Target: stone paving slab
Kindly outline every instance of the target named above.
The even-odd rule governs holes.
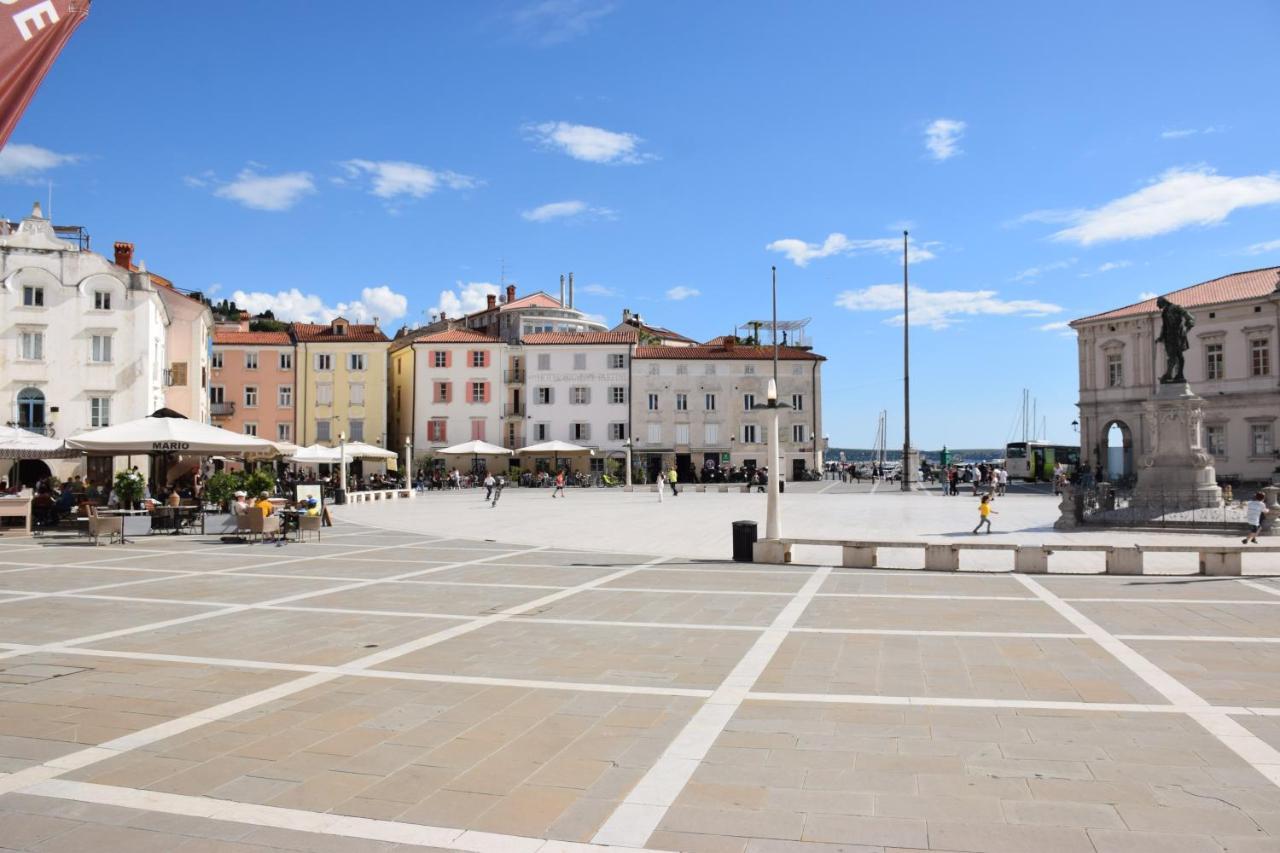
[[[150,630],[89,644],[90,648],[209,657],[230,656],[262,661],[331,666],[340,665],[369,654],[375,649],[398,644],[453,624],[446,620],[407,616],[287,611],[241,611],[183,624]]]
[[[421,580],[432,579],[431,583],[407,581],[385,583],[308,598],[299,605],[309,607],[422,612],[475,617],[505,609],[546,595],[547,590],[512,587],[489,587],[450,584],[433,580],[437,575],[429,575]]]
[[[589,590],[537,610],[536,616],[542,618],[581,619],[606,621],[645,622],[751,626],[764,627],[770,624],[787,603],[786,596],[755,596],[729,592],[692,595],[680,592],[648,591],[621,592],[601,590]]]
[[[1168,641],[1135,641],[1130,644],[1145,657],[1185,684],[1206,700],[1218,704],[1254,707],[1280,708],[1280,644],[1228,643],[1203,643]]]
[[[586,681],[617,685],[711,689],[718,685],[756,639],[751,632],[637,627],[518,623],[496,623],[477,631],[391,660],[374,669],[505,678],[528,678],[552,681]]]
[[[1275,603],[1241,604],[1198,603],[1194,604],[1169,603],[1147,604],[1137,601],[1128,601],[1121,603],[1075,602],[1076,608],[1111,632],[1119,634],[1142,634],[1180,636],[1221,636],[1267,638],[1280,638],[1280,597]]]
[[[0,574],[0,589],[24,592],[57,592],[103,585],[126,583],[136,581],[149,581],[166,575],[145,571],[134,571],[122,568],[114,569],[103,569],[84,567],[45,566]]]
[[[770,692],[1105,702],[1163,702],[1159,694],[1119,664],[1097,644],[1088,639],[1045,639],[837,635],[831,634],[793,634],[786,639],[755,688]]]
[[[889,601],[871,598],[818,598],[814,600],[799,622],[799,627],[822,628],[892,628],[913,630],[1077,633],[1072,625],[1047,605],[1038,600],[1000,601],[953,599],[896,599]]]
[[[207,605],[95,600],[63,598],[39,598],[11,601],[0,606],[0,641],[34,644],[57,642],[113,631],[136,625],[165,621],[210,612],[213,608]]]
[[[805,582],[805,575],[795,575],[755,573],[733,574],[718,572],[690,570],[667,570],[660,566],[654,569],[644,571],[607,583],[604,587],[620,587],[627,588],[700,590],[730,592],[796,593]]]
[[[126,735],[280,683],[291,676],[284,673],[184,664],[112,659],[48,653],[33,653],[0,661],[0,771],[12,772]]]
[[[965,576],[959,582],[952,576],[929,573],[907,573],[865,572],[855,569],[834,570],[819,593],[902,595],[995,596],[1009,596],[1031,599],[1035,597],[1013,577],[987,576]]]
[[[1217,599],[1273,601],[1280,602],[1280,584],[1272,584],[1279,591],[1277,596],[1241,583],[1233,578],[1212,577],[1079,577],[1046,575],[1037,577],[1037,581],[1059,596],[1072,599],[1115,598],[1154,599],[1180,599],[1213,600]]]

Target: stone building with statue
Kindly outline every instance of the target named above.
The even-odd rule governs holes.
[[[1246,482],[1271,482],[1280,467],[1277,439],[1280,423],[1280,266],[1228,275],[1167,293],[1161,297],[1189,312],[1195,321],[1186,336],[1185,382],[1198,399],[1198,446],[1209,458],[1219,480]],[[1168,359],[1160,339],[1162,320],[1156,297],[1142,302],[1076,320],[1070,324],[1078,336],[1079,378],[1079,415],[1082,462],[1091,468],[1100,463],[1107,481],[1129,483],[1156,452],[1157,419],[1151,414],[1157,410]]]

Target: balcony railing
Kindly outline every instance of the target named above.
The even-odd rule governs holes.
[[[235,410],[235,402],[211,402],[210,407],[212,417],[229,417],[233,415]]]
[[[523,369],[505,370],[504,373],[504,381],[508,384],[517,384],[525,382],[525,372]]]
[[[508,405],[504,406],[503,415],[505,417],[524,417],[526,413],[524,402],[518,405]]]

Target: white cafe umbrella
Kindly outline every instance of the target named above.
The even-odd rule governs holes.
[[[345,455],[347,459],[397,459],[398,455],[396,452],[362,442],[347,442],[345,446]]]
[[[299,448],[292,456],[288,457],[287,461],[304,464],[337,464],[340,460],[340,449],[335,447],[332,448],[317,444]]]
[[[66,458],[81,455],[80,451],[64,447],[64,441],[58,440],[34,433],[25,429],[0,426],[0,459],[33,459]]]
[[[562,455],[568,456],[581,454],[594,455],[593,449],[557,440],[552,440],[520,448],[515,452],[522,455],[529,454],[544,456],[553,455],[555,464],[558,468],[558,458]]]
[[[493,456],[509,456],[513,453],[510,449],[502,447],[480,440],[473,440],[435,451],[443,455],[473,455],[473,471],[480,455]]]
[[[163,412],[169,411],[162,409],[150,416],[111,426],[84,432],[67,439],[66,447],[88,452],[118,455],[164,453],[179,453],[202,456],[223,454],[240,455],[271,450],[271,443],[264,439],[237,433]]]

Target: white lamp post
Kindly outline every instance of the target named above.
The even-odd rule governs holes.
[[[624,491],[630,492],[633,491],[632,474],[632,453],[633,439],[629,437],[623,442],[626,454],[625,475],[625,482]]]
[[[413,482],[412,447],[412,436],[406,436],[405,441],[405,484],[406,488],[412,488]]]
[[[340,442],[340,474],[339,489],[336,498],[336,503],[341,504],[346,504],[347,482],[347,477],[345,447],[345,443],[346,439],[345,432],[340,432],[339,438]]]
[[[767,488],[767,510],[765,539],[778,540],[780,536],[779,478],[781,469],[779,457],[780,453],[778,405],[776,381],[771,378],[768,383],[766,407],[770,410],[770,433],[768,442],[770,465]]]

